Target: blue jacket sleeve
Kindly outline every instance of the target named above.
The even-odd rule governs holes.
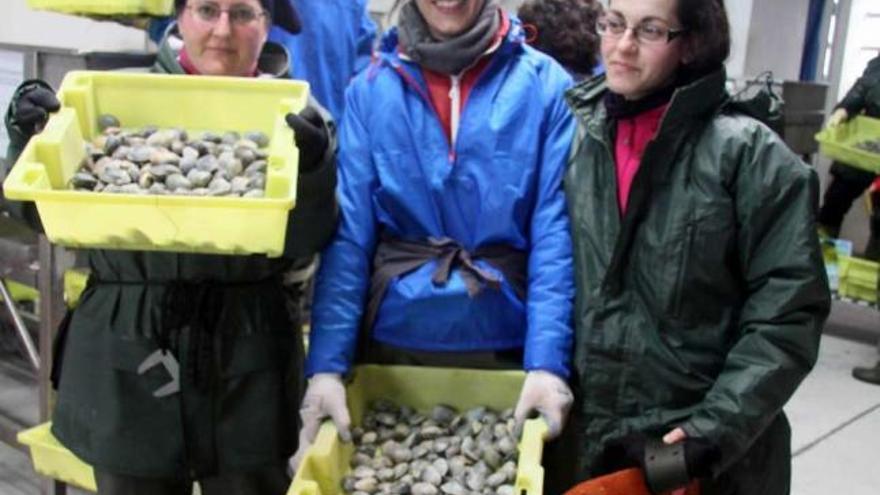
[[[562,181],[574,130],[574,119],[564,103],[563,93],[571,84],[571,80],[562,69],[551,65],[545,68],[549,72],[546,83],[545,106],[547,110],[542,129],[543,137],[538,185],[535,207],[531,221],[531,242],[528,269],[527,315],[528,323],[525,345],[524,366],[526,370],[545,370],[565,378],[569,376],[573,341],[572,318],[572,303],[574,292],[571,239]]]
[[[376,243],[376,228],[371,197],[377,183],[370,151],[370,132],[363,122],[362,115],[370,115],[359,104],[356,93],[359,87],[357,80],[346,93],[346,108],[339,132],[340,148],[338,167],[338,193],[341,218],[335,238],[322,255],[321,265],[316,282],[312,312],[312,326],[306,370],[307,377],[317,373],[346,373],[350,367],[354,354],[369,284],[372,258]]]

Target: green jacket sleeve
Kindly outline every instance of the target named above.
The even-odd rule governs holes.
[[[870,61],[864,72],[837,107],[838,108],[844,108],[851,117],[862,112],[868,106],[867,97],[871,88],[880,84],[880,55]]]
[[[336,127],[331,115],[312,98],[308,104],[314,106],[323,118],[329,138],[327,149],[320,165],[313,170],[300,173],[298,177],[296,203],[289,219],[285,242],[284,256],[290,258],[300,258],[315,255],[331,240],[335,232],[338,215],[338,208],[335,191],[336,187],[336,155],[338,143],[336,133]]]
[[[42,86],[50,90],[53,89],[46,83],[39,80],[26,80],[15,91],[5,116],[5,125],[9,139],[9,143],[1,176],[5,179],[14,164],[32,136],[29,132],[27,132],[15,123],[14,118],[16,104],[22,93],[36,85]],[[34,202],[8,201],[3,194],[2,199],[2,207],[14,217],[24,222],[34,230],[42,232],[42,227]],[[2,186],[0,186],[0,192],[2,192]]]
[[[818,199],[818,180],[816,174],[799,160],[773,133],[763,126],[750,125],[747,144],[738,140],[741,149],[731,151],[737,164],[730,183],[737,211],[739,259],[747,295],[743,303],[735,342],[728,354],[721,373],[695,413],[683,427],[689,436],[706,438],[719,447],[722,457],[714,472],[718,474],[744,455],[751,445],[777,415],[816,362],[823,323],[830,310],[830,295],[815,227],[815,215]]]

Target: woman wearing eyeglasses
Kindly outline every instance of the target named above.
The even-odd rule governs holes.
[[[302,391],[303,351],[299,315],[288,309],[284,275],[310,265],[317,251],[331,238],[335,222],[335,137],[329,115],[313,101],[300,115],[287,115],[300,151],[297,204],[290,217],[284,255],[280,258],[102,250],[86,251],[90,272],[89,284],[69,321],[52,432],[69,449],[93,466],[100,495],[189,495],[196,480],[203,494],[246,495],[284,494],[288,487],[287,460],[296,448],[298,407]],[[245,77],[287,77],[289,60],[281,47],[265,42],[271,21],[297,31],[299,23],[287,0],[176,0],[177,24],[163,42],[154,72],[167,74],[214,75]],[[29,80],[17,92],[7,116],[13,157],[59,103],[45,84]]]
[[[788,494],[790,477],[790,429],[782,408],[816,360],[822,324],[829,310],[829,293],[814,225],[818,183],[815,175],[767,127],[730,107],[723,66],[731,44],[723,0],[613,0],[597,24],[607,76],[580,84],[567,94],[579,125],[565,184],[572,224],[577,287],[574,369],[580,477],[586,479],[631,466],[644,467],[655,494],[702,479],[702,493],[745,494]]]

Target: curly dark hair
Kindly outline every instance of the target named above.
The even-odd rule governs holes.
[[[598,0],[526,0],[518,10],[518,16],[531,34],[529,44],[554,58],[569,70],[579,74],[591,74],[598,61],[600,39],[595,29],[596,19],[603,9]]]

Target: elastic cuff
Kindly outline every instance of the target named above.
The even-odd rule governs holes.
[[[531,365],[523,367],[526,372],[539,371],[545,371],[553,374],[563,380],[567,382],[570,376],[570,373],[568,369],[564,367],[545,365]]]
[[[679,442],[669,446],[659,439],[650,439],[646,442],[643,463],[646,482],[652,493],[665,493],[688,484],[690,480],[687,467],[684,442]]]

